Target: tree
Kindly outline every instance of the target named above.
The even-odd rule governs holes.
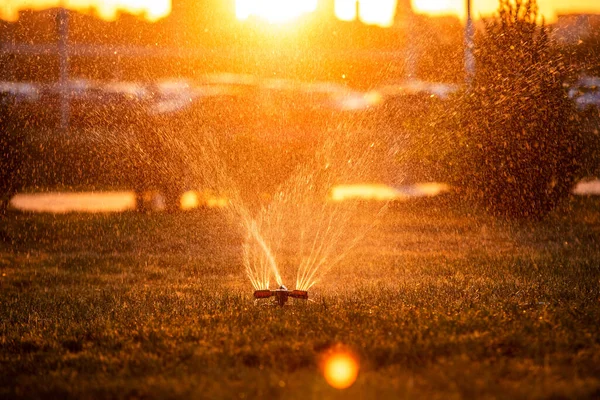
[[[472,86],[463,96],[459,110],[463,127],[457,138],[458,146],[456,184],[463,188],[468,199],[477,201],[493,213],[501,216],[535,218],[542,217],[556,206],[570,191],[578,175],[583,144],[583,134],[578,130],[577,112],[563,85],[570,73],[569,67],[552,42],[549,30],[539,18],[536,0],[501,0],[497,15],[485,23],[484,29],[476,35],[474,52],[476,70]]]

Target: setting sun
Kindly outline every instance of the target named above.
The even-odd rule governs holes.
[[[316,11],[319,1],[317,0],[296,0],[284,2],[280,0],[236,0],[236,15],[238,19],[243,20],[253,17],[265,20],[272,23],[281,23],[290,21],[303,15],[312,12]],[[396,0],[358,0],[358,5],[356,0],[335,0],[335,14],[340,20],[351,21],[356,19],[357,8],[359,15],[359,19],[366,24],[374,24],[384,26],[390,26],[393,22]]]
[[[243,20],[253,17],[265,20],[272,23],[280,23],[290,21],[302,15],[316,10],[318,0],[297,0],[293,1],[269,0],[236,0],[236,15],[238,19]]]

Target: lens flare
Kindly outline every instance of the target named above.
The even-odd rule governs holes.
[[[344,389],[350,387],[355,381],[357,377],[359,369],[359,364],[356,358],[347,350],[337,350],[327,355],[324,359],[322,367],[324,376],[329,385],[338,389]]]
[[[180,208],[183,210],[188,210],[192,209],[197,208],[199,207],[200,203],[198,195],[195,191],[188,191],[184,193],[183,193],[180,198]]]

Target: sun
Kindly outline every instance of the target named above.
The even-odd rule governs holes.
[[[319,0],[290,0],[286,1],[278,0],[236,0],[236,15],[238,19],[245,20],[252,17],[265,20],[271,23],[284,23],[295,19],[305,14],[316,11]],[[358,19],[367,24],[372,24],[384,26],[391,26],[393,22],[394,12],[397,0],[335,0],[335,15],[341,20],[349,21],[357,19],[357,9],[359,14]]]
[[[272,23],[284,23],[295,19],[307,13],[315,11],[317,7],[318,0],[293,0],[289,1],[273,0],[236,0],[236,17],[241,20],[245,20],[251,17],[262,19]]]
[[[464,1],[450,0],[413,0],[412,3],[414,10],[418,13],[423,13],[433,15],[451,14],[452,15],[462,15],[464,12]]]

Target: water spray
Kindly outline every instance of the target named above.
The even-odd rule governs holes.
[[[299,299],[308,300],[308,292],[303,290],[289,290],[282,284],[278,289],[272,290],[267,289],[259,290],[255,290],[254,295],[254,299],[264,299],[272,297],[275,297],[276,303],[280,306],[284,306],[290,297],[292,298]]]

